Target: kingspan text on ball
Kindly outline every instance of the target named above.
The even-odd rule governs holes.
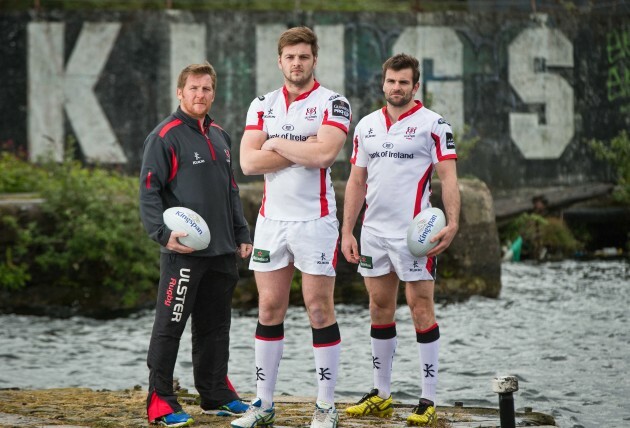
[[[176,215],[183,219],[186,223],[190,224],[193,229],[197,231],[198,235],[203,235],[203,230],[198,226],[196,222],[189,217],[183,212],[178,210],[175,215]]]
[[[418,241],[419,243],[424,244],[426,238],[430,233],[434,225],[436,218],[437,220],[437,215],[432,215],[428,222],[426,227],[423,233],[419,236]]]

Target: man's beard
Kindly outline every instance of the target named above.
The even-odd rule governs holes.
[[[395,94],[403,97],[398,100],[396,100],[391,96],[386,96],[386,101],[390,104],[395,107],[402,107],[406,105],[411,101],[413,96],[411,93],[407,94],[402,93],[404,94]]]
[[[300,77],[296,79],[291,77],[291,74],[285,75],[285,79],[292,84],[299,87],[305,86],[307,84],[312,80],[313,76],[313,72],[312,72],[308,74],[302,73],[301,77]]]

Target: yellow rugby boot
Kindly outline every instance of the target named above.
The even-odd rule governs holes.
[[[435,427],[437,424],[437,415],[434,403],[426,398],[420,398],[418,406],[414,407],[413,412],[408,416],[407,421],[407,425],[418,426],[428,426]]]
[[[377,389],[372,389],[369,393],[365,394],[357,404],[346,408],[345,412],[351,416],[363,416],[372,415],[380,417],[390,417],[393,413],[393,402],[391,396],[391,394],[387,399],[379,398]]]

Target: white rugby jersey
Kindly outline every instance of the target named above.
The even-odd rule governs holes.
[[[366,116],[356,126],[353,141],[353,151],[350,163],[360,167],[367,167],[367,182],[366,207],[363,224],[373,235],[390,238],[404,238],[410,221],[423,209],[430,207],[431,177],[434,169],[433,165],[444,160],[457,158],[451,126],[439,115],[423,106],[420,101],[416,101],[415,107],[401,115],[396,123],[392,125],[385,107]]]
[[[245,130],[260,130],[266,132],[269,138],[279,137],[295,141],[296,144],[303,144],[309,136],[315,136],[322,125],[336,126],[347,134],[351,119],[351,108],[346,98],[322,86],[316,80],[313,89],[299,97],[289,105],[287,88],[283,87],[253,100],[248,110]],[[301,221],[317,219],[336,212],[335,196],[330,175],[330,168],[307,168],[298,164],[275,172],[265,174],[265,182],[260,214],[267,218],[286,221]]]

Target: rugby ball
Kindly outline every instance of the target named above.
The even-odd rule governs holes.
[[[206,223],[202,217],[194,211],[188,208],[182,207],[171,207],[164,211],[163,216],[164,224],[173,231],[182,231],[187,233],[188,235],[184,237],[179,237],[178,241],[182,244],[196,250],[202,250],[208,247],[211,238],[210,231]]]
[[[423,257],[433,248],[437,245],[439,241],[430,242],[435,235],[445,227],[446,223],[444,212],[437,207],[430,207],[421,211],[410,223],[407,230],[407,244],[411,254],[417,257]]]

